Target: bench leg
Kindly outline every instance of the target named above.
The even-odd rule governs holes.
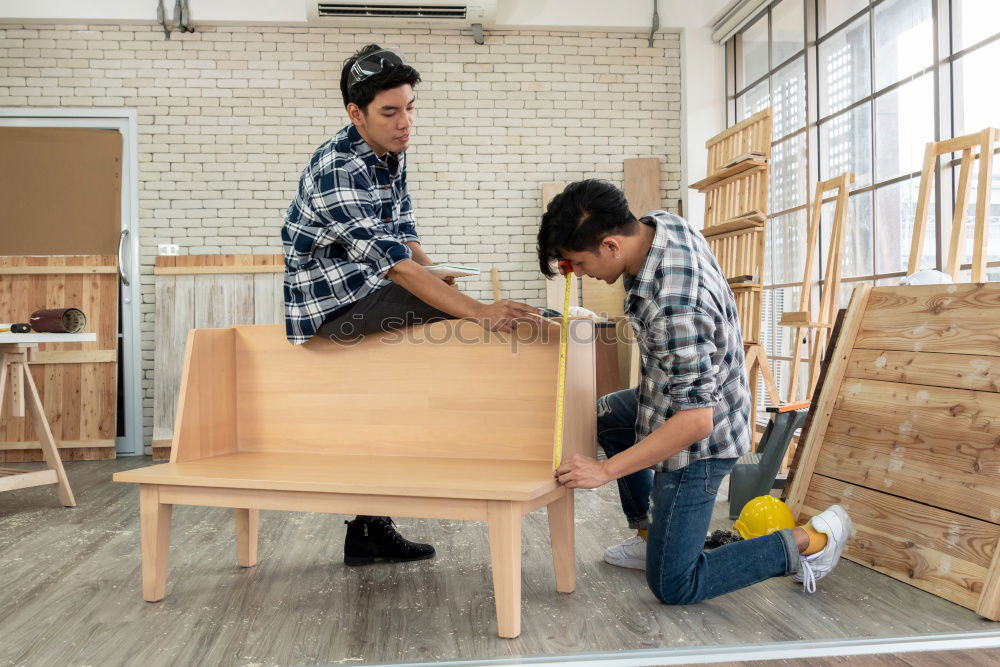
[[[505,638],[514,638],[520,635],[521,572],[521,510],[520,503],[505,501],[489,501],[487,511],[489,537],[498,631],[499,636]]]
[[[547,512],[557,591],[563,593],[572,593],[575,588],[575,552],[574,499],[573,490],[568,489],[563,496],[545,507]]]
[[[234,508],[237,545],[237,561],[240,567],[251,567],[257,564],[258,533],[259,521],[259,509]]]
[[[140,518],[142,585],[144,601],[155,602],[161,600],[165,594],[172,511],[172,505],[160,503],[159,485],[140,484]]]

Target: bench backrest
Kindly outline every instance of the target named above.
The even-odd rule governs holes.
[[[212,330],[193,330],[189,337],[171,460],[186,460],[235,451],[282,452],[353,455],[383,455],[532,460],[551,460],[555,423],[559,336],[554,325],[542,336],[542,324],[522,325],[516,338],[486,332],[472,322],[439,322],[371,336],[351,345],[316,339],[303,346],[290,346],[280,325],[254,325]],[[593,328],[591,322],[573,321],[567,385],[566,451],[592,453],[594,396]]]

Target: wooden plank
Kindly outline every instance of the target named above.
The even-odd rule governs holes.
[[[981,140],[979,160],[979,175],[974,224],[973,254],[971,265],[972,280],[978,282],[986,282],[986,259],[988,244],[988,226],[991,220],[990,203],[992,192],[992,168],[994,149],[994,144],[1000,131],[993,128],[987,128],[981,132]]]
[[[711,138],[706,143],[706,149],[722,143],[727,139],[742,132],[748,128],[762,121],[769,119],[772,113],[770,107],[754,114]],[[768,136],[766,141],[770,142],[770,137]],[[754,143],[751,148],[755,146]]]
[[[636,158],[624,160],[624,173],[623,190],[628,201],[631,212],[637,219],[651,212],[662,209],[661,188],[661,162],[659,158]]]
[[[115,445],[115,439],[110,439],[106,440],[57,440],[56,445],[61,450],[66,450],[83,448],[94,449],[105,449],[109,448],[114,449]],[[22,440],[18,441],[0,441],[0,450],[40,450],[41,446],[39,440]]]
[[[829,422],[839,395],[839,391],[853,344],[861,325],[871,290],[867,285],[861,285],[853,292],[836,346],[830,356],[830,363],[826,370],[823,385],[817,398],[813,403],[810,427],[801,447],[802,453],[798,459],[796,472],[790,486],[786,502],[793,513],[797,515],[802,507]]]
[[[16,490],[38,486],[58,483],[57,471],[50,469],[45,470],[32,471],[0,472],[0,491],[7,491]]]
[[[975,611],[982,616],[995,621],[1000,620],[1000,559],[997,555],[1000,544],[996,544],[994,548],[994,558],[984,580],[982,593]]]
[[[748,215],[732,218],[720,223],[712,225],[701,230],[702,235],[708,238],[719,235],[742,231],[748,229],[756,229],[765,227],[765,221],[757,218],[757,212]]]
[[[253,275],[253,323],[260,324],[276,324],[281,321],[274,318],[278,310],[276,301],[283,300],[281,292],[275,289],[273,276],[266,274]]]
[[[57,351],[39,352],[35,359],[31,360],[30,365],[100,363],[117,361],[117,350],[82,350],[76,351],[70,350],[68,351]]]
[[[284,273],[284,267],[272,265],[223,265],[219,266],[198,266],[176,267],[160,267],[154,268],[154,275],[213,275],[236,274],[261,274]]]
[[[993,558],[1000,532],[1000,526],[843,482],[815,475],[798,517],[803,521],[834,503],[842,504],[852,518],[853,534],[845,551],[845,557],[897,579],[971,609],[977,607],[985,576]]]
[[[817,474],[936,506],[993,523],[1000,523],[1000,452],[995,448],[1000,436],[1000,423],[989,432],[965,432],[952,428],[948,417],[926,411],[919,413],[908,413],[904,410],[886,415],[835,409],[815,470]]]
[[[0,266],[0,275],[59,275],[82,274],[118,274],[117,266],[54,266]]]
[[[189,332],[177,405],[176,425],[174,429],[170,460],[174,463],[235,452],[237,448],[236,438],[235,359],[235,329],[202,329]]]
[[[748,160],[717,171],[713,174],[689,185],[690,188],[700,191],[704,191],[710,188],[717,187],[731,177],[743,174],[750,170],[762,170],[766,169],[768,164],[766,160]]]
[[[937,353],[884,350],[856,349],[851,353],[846,374],[850,378],[864,379],[992,392],[1000,392],[1000,358],[986,355]]]
[[[967,319],[936,318],[932,320],[918,316],[897,318],[892,324],[880,327],[867,320],[858,335],[855,347],[863,349],[952,353],[976,355],[1000,356],[1000,329],[995,322]]]
[[[994,393],[950,388],[931,388],[927,386],[849,378],[843,381],[837,392],[836,408],[856,412],[889,415],[896,414],[915,415],[925,411],[936,411],[955,420],[949,423],[951,427],[966,430],[980,430],[989,429],[1000,414],[1000,396]]]
[[[924,318],[928,321],[939,319],[949,321],[996,321],[1000,316],[1000,283],[963,283],[948,285],[931,285],[888,287],[880,287],[873,289],[865,321],[874,326],[890,325],[902,319]]]
[[[195,275],[157,277],[156,282],[156,320],[154,356],[154,413],[153,438],[159,440],[171,440],[184,357],[184,347],[189,331],[194,328],[195,312]]]
[[[749,151],[735,156],[722,164],[723,169],[748,160],[762,160],[766,158],[766,155],[760,151]]]

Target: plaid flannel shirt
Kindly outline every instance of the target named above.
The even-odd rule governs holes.
[[[332,313],[361,299],[389,283],[385,276],[392,266],[412,256],[405,242],[420,241],[416,232],[411,199],[407,189],[405,153],[389,153],[379,159],[352,125],[348,125],[316,150],[300,177],[298,192],[287,210],[281,233],[285,265],[284,288],[286,335],[291,344],[305,343]]]
[[[749,451],[751,439],[749,420],[751,399],[745,369],[743,343],[733,294],[705,239],[684,220],[665,211],[654,211],[646,217],[655,221],[656,234],[642,269],[636,277],[625,276],[626,310],[638,339],[642,363],[638,395],[636,442],[646,437],[680,410],[713,407],[714,428],[709,438],[696,442],[655,467],[659,470],[676,471],[702,458],[736,458]]]

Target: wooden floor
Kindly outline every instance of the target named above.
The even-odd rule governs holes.
[[[260,565],[249,570],[237,567],[231,511],[212,508],[176,507],[174,513],[171,559],[166,598],[155,605],[141,601],[137,487],[110,482],[112,472],[149,464],[146,458],[96,462],[67,462],[66,467],[79,505],[74,510],[59,507],[53,486],[0,493],[0,664],[77,664],[114,665],[366,663],[545,655],[669,647],[987,631],[999,629],[972,612],[845,561],[807,597],[791,579],[777,579],[687,608],[662,607],[647,590],[642,572],[610,567],[601,561],[602,548],[626,536],[614,486],[577,494],[578,589],[570,596],[555,593],[544,511],[528,516],[524,522],[523,633],[516,641],[496,638],[485,523],[399,520],[405,536],[435,544],[438,558],[414,564],[348,568],[342,564],[343,516],[263,512],[260,533]]]

